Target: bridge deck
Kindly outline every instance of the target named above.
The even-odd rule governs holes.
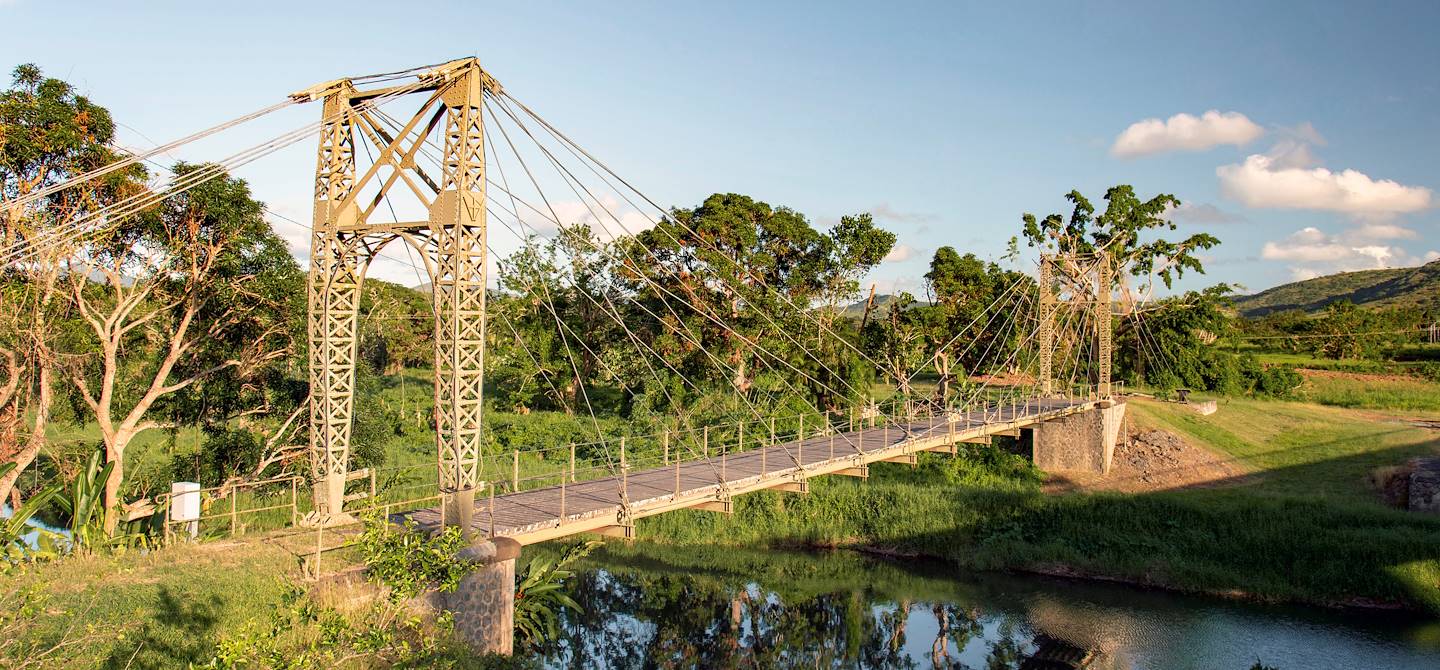
[[[479,536],[512,537],[524,545],[584,532],[630,536],[634,519],[683,508],[702,508],[728,512],[731,496],[763,489],[803,490],[808,477],[829,474],[865,475],[870,463],[906,459],[916,452],[951,448],[953,444],[1000,434],[1094,408],[1096,401],[1050,399],[1030,401],[1020,406],[1003,405],[952,414],[952,422],[943,417],[909,422],[892,420],[888,425],[816,436],[724,455],[717,455],[596,479],[516,492],[477,501],[472,525]],[[397,520],[410,519],[422,528],[434,529],[441,523],[440,510],[431,507],[395,516]]]

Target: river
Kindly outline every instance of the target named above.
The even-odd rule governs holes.
[[[1384,668],[1440,669],[1440,621],[1415,614],[1264,605],[1138,589],[1122,585],[996,574],[960,574],[943,564],[873,558],[849,552],[776,552],[704,547],[677,548],[638,544],[607,547],[586,561],[568,584],[584,611],[563,617],[561,640],[542,651],[546,666],[556,668],[799,668],[950,668],[1248,670],[1258,661],[1281,670]]]

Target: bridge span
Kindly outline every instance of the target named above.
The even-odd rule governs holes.
[[[677,456],[658,467],[631,469],[622,452],[615,475],[584,481],[562,481],[557,485],[490,496],[476,501],[471,529],[477,538],[508,538],[521,546],[588,532],[633,539],[635,520],[679,509],[699,509],[729,513],[736,495],[768,489],[807,493],[809,478],[822,475],[868,476],[868,465],[878,462],[916,463],[916,454],[926,451],[954,451],[959,443],[987,443],[996,435],[1019,436],[1021,429],[1039,429],[1093,412],[1099,418],[1116,405],[1112,399],[1090,398],[1036,398],[920,416],[873,416],[864,420],[865,426],[850,430],[826,429],[738,452],[722,451],[686,460]],[[1103,463],[1099,469],[1108,469],[1108,456],[1119,421],[1102,419],[1093,429],[1069,430],[1057,439],[1035,440],[1037,463],[1057,457],[1044,451],[1067,447],[1088,462]],[[395,515],[397,521],[411,520],[423,529],[437,530],[446,524],[441,506]]]

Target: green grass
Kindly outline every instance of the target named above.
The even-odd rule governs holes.
[[[1349,502],[1372,502],[1376,496],[1365,484],[1365,476],[1376,467],[1398,464],[1413,456],[1440,454],[1440,439],[1432,432],[1394,420],[1359,415],[1346,410],[1303,403],[1234,399],[1223,400],[1218,413],[1203,417],[1183,405],[1141,402],[1130,402],[1132,418],[1142,424],[1170,430],[1240,460],[1247,468],[1256,471],[1256,487],[1266,493],[1309,496]]]
[[[278,603],[296,574],[295,561],[284,551],[262,542],[219,546],[178,546],[143,555],[133,552],[116,556],[75,557],[4,576],[7,609],[28,590],[45,598],[39,614],[20,623],[20,629],[8,632],[20,641],[18,648],[5,648],[4,658],[24,659],[65,640],[68,644],[43,666],[73,668],[178,667],[206,661],[213,655],[216,636],[265,615]]]
[[[1381,378],[1309,377],[1297,393],[1298,397],[1310,402],[1338,407],[1358,409],[1389,410],[1420,413],[1433,416],[1440,415],[1440,384],[1418,379],[1394,378]]]

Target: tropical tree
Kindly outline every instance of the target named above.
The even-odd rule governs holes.
[[[1168,288],[1187,271],[1204,274],[1203,264],[1198,252],[1209,249],[1219,244],[1219,239],[1206,233],[1195,233],[1175,243],[1148,233],[1152,231],[1174,231],[1178,226],[1166,216],[1181,203],[1174,195],[1161,194],[1142,201],[1128,184],[1110,187],[1105,194],[1106,210],[1098,215],[1092,202],[1075,189],[1065,196],[1074,205],[1068,220],[1060,214],[1051,214],[1040,220],[1028,212],[1022,215],[1022,233],[1029,246],[1060,255],[1085,255],[1103,251],[1108,257],[1113,272],[1142,278],[1159,277]]]
[[[0,462],[16,466],[0,473],[0,498],[20,507],[14,483],[41,451],[51,414],[59,359],[53,345],[60,338],[66,307],[62,260],[74,249],[59,232],[77,217],[142,188],[143,169],[132,166],[63,190],[54,187],[117,159],[111,147],[115,126],[108,111],[75,92],[72,86],[58,79],[44,77],[38,66],[27,64],[14,69],[11,87],[0,93],[0,244],[0,248],[24,254],[24,261],[8,263],[0,277],[0,428]]]
[[[713,378],[723,372],[730,387],[748,393],[755,385],[760,370],[777,369],[805,371],[813,394],[824,403],[833,403],[836,392],[860,387],[858,376],[871,372],[856,364],[851,333],[839,333],[834,314],[811,311],[816,303],[834,306],[858,294],[858,279],[881,261],[895,243],[895,235],[876,226],[869,214],[847,216],[826,232],[814,229],[803,214],[785,207],[775,207],[747,196],[732,193],[711,195],[699,207],[673,210],[671,216],[639,235],[637,241],[649,257],[631,270],[647,275],[646,285],[633,290],[657,307],[648,311],[674,321],[653,329],[657,332],[693,333],[700,346],[682,344],[675,349],[688,355],[684,369]],[[803,342],[793,334],[815,332]],[[725,364],[721,371],[712,355]]]
[[[165,199],[156,210],[120,223],[69,261],[67,272],[71,302],[82,325],[68,342],[72,358],[67,370],[74,395],[93,413],[103,440],[107,463],[114,464],[105,487],[106,531],[115,529],[127,448],[142,431],[175,427],[180,421],[260,413],[267,409],[266,388],[247,384],[292,350],[295,314],[301,311],[303,277],[283,241],[272,231],[244,181],[222,176]],[[204,168],[182,163],[173,168],[178,178]],[[207,385],[225,389],[225,393],[205,394]]]

